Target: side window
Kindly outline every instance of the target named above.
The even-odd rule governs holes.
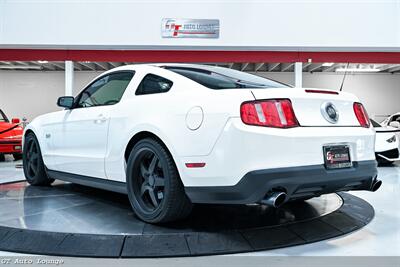
[[[106,105],[114,105],[120,101],[129,83],[133,77],[134,72],[117,72],[102,77],[94,82],[85,89],[80,95],[79,100],[76,107],[80,108],[85,107],[99,106]]]
[[[138,95],[151,94],[168,92],[171,88],[173,84],[173,82],[169,80],[159,76],[152,74],[147,74],[143,79],[139,85],[137,89],[135,94]]]

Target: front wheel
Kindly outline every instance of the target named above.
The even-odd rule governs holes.
[[[170,154],[163,145],[154,139],[150,138],[146,138],[138,142],[134,147],[130,154],[127,166],[127,185],[129,200],[137,216],[142,220],[149,223],[162,223],[179,220],[188,216],[191,211],[192,205],[190,201],[186,195],[175,164]]]
[[[24,146],[23,151],[23,168],[25,177],[28,183],[32,185],[50,185],[55,180],[48,177],[46,172],[44,163],[42,157],[40,148],[39,143],[36,137],[33,133],[29,133],[25,138]]]

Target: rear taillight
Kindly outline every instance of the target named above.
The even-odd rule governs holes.
[[[354,112],[357,119],[362,127],[369,128],[370,126],[370,121],[367,113],[364,107],[361,103],[355,102],[353,105]]]
[[[265,100],[246,102],[241,105],[241,118],[244,123],[250,125],[270,127],[283,128],[288,128],[300,126],[297,120],[293,110],[292,105],[289,99],[276,99],[274,100]]]

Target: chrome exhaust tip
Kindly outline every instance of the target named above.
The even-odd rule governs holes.
[[[282,192],[273,192],[273,193],[269,195],[264,199],[260,202],[263,204],[277,208],[278,208],[284,204],[286,199],[286,193]]]
[[[382,181],[377,179],[375,179],[372,184],[370,191],[374,192],[378,190],[381,186],[382,185]]]

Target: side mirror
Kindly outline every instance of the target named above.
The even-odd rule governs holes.
[[[400,122],[397,121],[393,121],[389,123],[389,126],[396,128],[400,128]]]
[[[11,122],[14,124],[19,124],[20,123],[20,119],[18,118],[12,118]]]
[[[65,108],[70,109],[73,107],[74,103],[74,97],[70,96],[62,96],[64,97],[59,97],[57,103],[58,106],[61,107]]]

